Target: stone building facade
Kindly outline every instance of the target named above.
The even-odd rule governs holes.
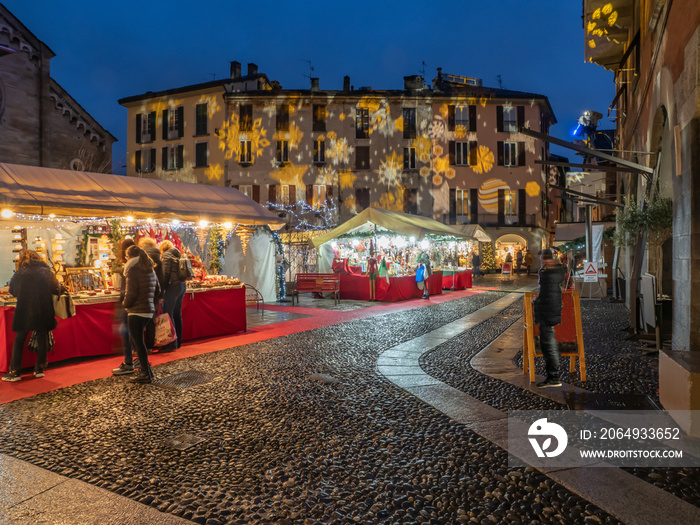
[[[130,97],[119,101],[128,109],[128,174],[184,181],[235,186],[261,204],[293,204],[301,200],[314,207],[331,202],[340,224],[369,206],[373,206],[432,217],[450,225],[478,223],[488,231],[497,243],[501,237],[518,238],[537,254],[548,241],[546,202],[546,169],[534,161],[548,158],[548,145],[518,132],[520,125],[545,133],[556,120],[546,96],[486,87],[477,79],[439,73],[429,86],[418,76],[405,77],[403,90],[376,90],[368,87],[354,88],[346,76],[341,90],[321,90],[318,79],[311,79],[310,89],[284,89],[257,72],[257,66],[250,64],[247,77],[240,77],[240,64],[233,62],[230,79]]]
[[[672,349],[660,352],[660,399],[665,409],[700,410],[700,303],[691,299],[700,293],[700,244],[695,242],[700,234],[700,193],[697,189],[700,176],[700,6],[696,0],[625,0],[614,3],[592,0],[584,0],[584,28],[586,32],[586,59],[615,72],[616,95],[610,107],[617,118],[620,150],[633,152],[630,160],[654,169],[653,177],[623,175],[628,196],[640,203],[649,195],[672,199],[673,206],[673,235],[664,250],[672,264],[664,265],[664,292],[672,296]],[[693,420],[689,411],[683,423],[684,428],[700,436],[700,418]],[[647,260],[653,262],[652,258],[647,250]]]
[[[112,145],[116,139],[96,121],[50,76],[50,60],[56,55],[0,3],[0,137],[0,161],[10,163],[67,169],[112,173]]]

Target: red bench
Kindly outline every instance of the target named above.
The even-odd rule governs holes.
[[[315,292],[319,293],[328,292],[332,293],[337,305],[339,301],[339,289],[340,281],[339,276],[333,273],[297,273],[295,281],[295,292],[292,296],[292,303],[296,297],[298,303],[298,293],[303,292]]]

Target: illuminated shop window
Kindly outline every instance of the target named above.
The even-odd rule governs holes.
[[[365,108],[358,108],[356,112],[356,138],[362,139],[369,137],[369,109]]]
[[[315,140],[314,142],[313,161],[316,163],[325,163],[325,140]]]
[[[404,150],[404,169],[411,170],[416,169],[416,147],[405,147]]]

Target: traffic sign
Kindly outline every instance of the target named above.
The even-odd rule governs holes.
[[[598,282],[598,268],[596,262],[584,262],[584,282]]]

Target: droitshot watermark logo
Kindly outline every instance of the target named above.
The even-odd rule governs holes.
[[[509,413],[508,432],[509,466],[514,467],[529,465],[540,467],[654,467],[700,467],[700,439],[688,435],[683,431],[679,422],[691,422],[695,416],[700,423],[700,411],[669,412],[665,411],[537,411],[516,411]]]

